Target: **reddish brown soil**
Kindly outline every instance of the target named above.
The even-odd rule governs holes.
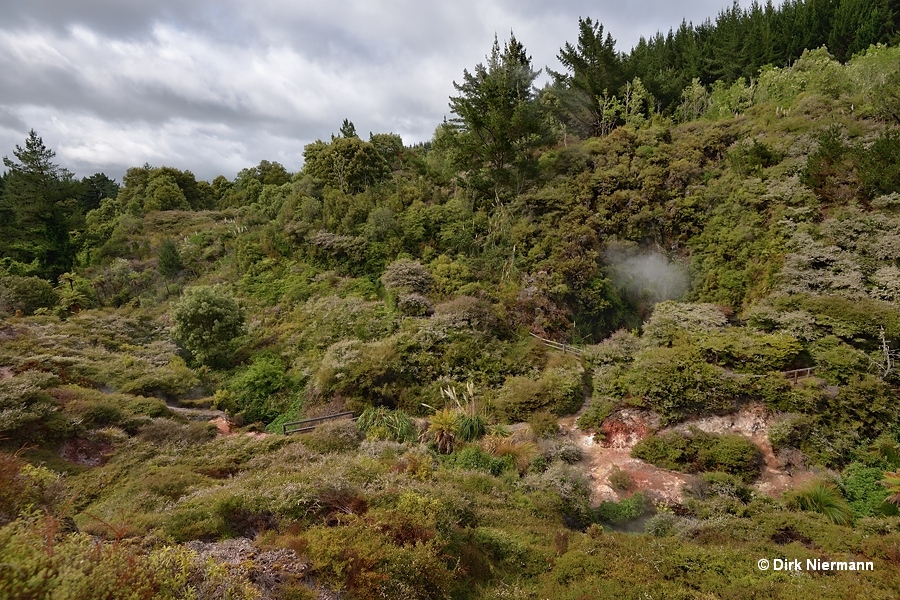
[[[604,440],[599,443],[576,427],[576,416],[561,419],[561,430],[581,447],[583,455],[581,465],[592,480],[592,501],[597,502],[622,499],[638,491],[645,492],[653,501],[669,505],[680,504],[684,499],[684,487],[694,476],[659,468],[630,456],[632,446],[652,432],[660,430],[658,419],[650,412],[624,409],[611,416],[603,425]],[[815,474],[802,468],[792,467],[774,455],[768,439],[768,429],[773,417],[761,406],[750,406],[730,415],[696,418],[671,429],[686,432],[692,428],[711,433],[732,433],[747,437],[760,447],[765,462],[760,477],[753,485],[753,489],[774,497],[813,478]],[[632,483],[626,490],[613,488],[609,476],[618,470],[626,471]]]
[[[68,461],[79,464],[84,466],[95,467],[104,465],[109,459],[113,451],[113,446],[107,443],[95,442],[81,438],[77,438],[67,441],[60,451],[61,457]]]

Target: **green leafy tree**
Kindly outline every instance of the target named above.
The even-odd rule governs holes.
[[[173,336],[194,358],[197,362],[213,367],[224,367],[232,363],[236,340],[244,331],[244,313],[232,297],[219,287],[198,286],[186,290],[180,301],[173,308],[172,316],[174,323]]]
[[[512,34],[502,51],[496,37],[486,63],[476,65],[474,72],[464,71],[462,84],[454,82],[454,86],[461,95],[450,97],[450,106],[456,116],[450,121],[457,133],[452,142],[460,166],[468,172],[469,179],[474,186],[499,198],[509,192],[518,193],[533,174],[536,164],[535,151],[549,140],[549,127],[542,115],[540,105],[536,100],[533,84],[540,71],[535,71],[523,45]]]
[[[305,172],[346,193],[360,192],[382,181],[390,176],[390,168],[384,157],[372,143],[366,142],[355,136],[349,137],[338,137],[327,143],[318,140],[304,148]]]

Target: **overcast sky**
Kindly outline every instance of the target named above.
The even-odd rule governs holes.
[[[281,162],[290,172],[301,168],[303,145],[337,132],[344,117],[353,121],[362,138],[370,132],[399,133],[406,144],[428,140],[448,111],[448,100],[465,67],[471,70],[489,52],[495,31],[503,42],[512,30],[531,55],[536,68],[560,68],[555,56],[566,41],[576,42],[579,16],[598,19],[618,42],[618,50],[628,51],[640,38],[678,25],[683,18],[698,23],[731,4],[726,0],[593,0],[464,0],[437,2],[418,0],[151,0],[0,0],[0,155],[10,156],[32,127],[57,154],[57,162],[82,177],[100,171],[120,181],[126,168],[147,163],[189,169],[205,180],[222,174],[231,179],[240,170],[264,159]]]

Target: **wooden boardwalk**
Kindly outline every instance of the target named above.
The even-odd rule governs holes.
[[[282,434],[300,433],[310,431],[325,423],[341,419],[345,417],[351,417],[351,421],[356,419],[353,411],[345,412],[313,418],[296,421],[286,422],[282,424]]]

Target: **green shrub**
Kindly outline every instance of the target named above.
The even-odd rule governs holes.
[[[314,452],[325,453],[344,452],[354,450],[359,447],[362,437],[355,423],[348,420],[330,422],[319,425],[313,431],[301,434],[300,438],[305,446]]]
[[[477,446],[468,446],[451,454],[445,459],[445,464],[458,468],[463,469],[482,471],[496,476],[508,470],[513,470],[516,468],[512,457],[508,455],[501,457],[495,457],[483,451]]]
[[[783,334],[772,334],[756,332],[743,328],[728,328],[721,332],[714,332],[701,337],[697,343],[709,361],[721,366],[730,367],[741,372],[762,373],[784,370],[795,360],[802,350],[800,343],[794,337]]]
[[[723,472],[707,472],[701,474],[696,482],[691,488],[691,493],[702,500],[705,500],[716,497],[733,498],[745,504],[751,501],[753,494],[752,490],[739,477]]]
[[[718,306],[711,304],[696,304],[665,301],[656,304],[652,315],[643,326],[643,335],[641,339],[644,344],[663,345],[670,345],[680,340],[684,340],[696,335],[703,335],[724,329],[727,324],[727,318]]]
[[[172,317],[174,324],[173,337],[187,349],[199,363],[213,367],[224,367],[232,363],[236,340],[244,331],[244,314],[233,298],[219,287],[199,286],[186,289],[182,297],[172,310]]]
[[[747,482],[754,480],[760,474],[762,455],[757,446],[742,436],[731,434],[717,435],[694,430],[688,435],[672,432],[648,436],[636,444],[632,450],[632,456],[664,468],[686,472],[721,471],[738,477]]]
[[[231,406],[225,407],[232,413],[241,412],[245,423],[252,423],[256,422],[269,423],[288,408],[290,400],[283,397],[280,393],[289,389],[291,382],[285,371],[285,366],[278,357],[268,354],[262,354],[254,357],[250,365],[234,376],[228,387],[232,393]]]
[[[26,315],[31,315],[37,310],[43,308],[53,308],[59,301],[58,295],[49,282],[38,277],[28,276],[7,275],[0,277],[0,311],[12,314],[20,312]]]
[[[192,422],[183,424],[162,418],[154,418],[140,428],[139,436],[142,440],[153,444],[183,447],[194,446],[205,443],[215,438],[217,431],[216,427],[210,423],[202,422]]]
[[[424,317],[434,314],[434,309],[432,304],[428,298],[420,294],[412,293],[405,293],[400,295],[397,301],[397,306],[401,313],[406,316],[417,317]]]
[[[406,413],[399,410],[394,411],[383,407],[369,407],[361,413],[357,421],[357,427],[367,440],[389,440],[399,442],[412,442],[418,439],[418,430]]]
[[[679,527],[682,523],[683,519],[669,512],[662,512],[648,518],[645,524],[644,531],[648,534],[655,537],[666,537],[674,535],[678,532]]]
[[[52,397],[44,390],[59,382],[53,375],[38,371],[26,371],[9,378],[0,378],[0,438],[11,436],[15,439],[25,441],[59,441],[71,432],[71,425],[66,417],[59,412],[59,407]]]
[[[379,598],[404,598],[429,600],[449,597],[452,582],[452,576],[443,555],[445,543],[438,539],[404,545],[390,536],[390,529],[379,526],[371,526],[352,515],[345,519],[345,526],[329,528],[315,527],[304,534],[303,538],[315,572],[330,586],[348,591],[353,597],[365,600]]]
[[[616,524],[620,524],[637,519],[644,515],[651,503],[641,491],[632,496],[617,502],[609,501],[601,502],[594,511],[594,516],[597,521]]]
[[[29,464],[16,455],[0,451],[0,528],[28,512],[38,510],[51,514],[57,513],[58,505],[63,498],[64,490],[63,480],[58,474],[42,466],[36,467]]]
[[[507,378],[498,394],[497,408],[509,422],[527,421],[533,413],[543,410],[558,416],[570,414],[578,409],[584,401],[585,390],[582,381],[582,371],[578,368],[570,368],[556,367],[545,370],[537,380],[524,376],[515,376]]]
[[[163,546],[151,549],[128,540],[105,542],[84,534],[62,534],[60,522],[49,516],[29,516],[0,529],[0,562],[5,566],[0,582],[0,597],[33,600],[45,598],[90,598],[100,600],[111,600],[125,598],[158,598],[162,600],[174,600],[178,598],[230,598],[234,600],[247,600],[258,597],[258,591],[253,585],[218,563],[201,559],[196,553],[184,547]]]
[[[592,398],[590,405],[577,420],[577,425],[580,430],[590,432],[599,433],[603,422],[612,414],[616,407],[616,402],[611,398],[604,396]]]
[[[706,362],[697,347],[681,345],[669,348],[649,348],[638,353],[630,369],[622,378],[622,383],[634,404],[648,407],[660,414],[665,424],[679,421],[690,415],[707,412],[723,412],[733,409],[736,402],[746,390],[738,381],[727,377],[725,371]]]
[[[558,435],[559,431],[559,424],[556,416],[547,411],[539,411],[532,414],[528,420],[529,428],[534,435],[539,438],[552,438]]]
[[[787,495],[787,503],[789,507],[799,510],[816,512],[823,515],[837,525],[851,525],[855,516],[851,507],[843,497],[839,489],[831,483],[819,480]]]
[[[608,477],[608,481],[611,487],[615,490],[622,491],[626,491],[633,485],[633,481],[628,472],[616,466],[615,466]]]
[[[757,173],[763,169],[774,165],[781,161],[782,156],[767,145],[755,139],[750,145],[745,144],[739,145],[729,154],[728,159],[734,169],[741,175],[745,177]]]
[[[388,265],[381,279],[385,287],[389,290],[420,294],[427,294],[430,290],[434,280],[429,272],[420,262],[406,259],[400,259]]]
[[[843,493],[852,509],[855,519],[873,516],[895,516],[899,514],[898,506],[887,501],[889,494],[887,487],[882,484],[884,472],[881,468],[868,467],[860,463],[854,462],[847,466],[842,473],[841,486]]]

